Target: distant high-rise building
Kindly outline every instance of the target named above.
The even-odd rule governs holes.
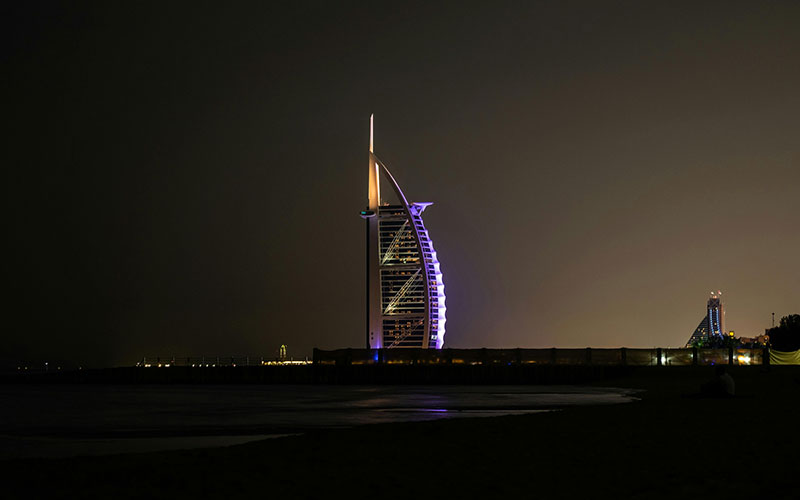
[[[370,124],[368,208],[360,213],[366,221],[367,315],[366,344],[368,348],[442,348],[445,334],[445,297],[439,261],[421,217],[422,212],[433,203],[409,202],[386,166],[378,159],[373,150],[373,124],[371,116]],[[381,173],[392,189],[397,200],[391,203],[381,196]]]
[[[724,310],[721,298],[722,292],[718,290],[717,292],[711,292],[711,296],[708,300],[706,310],[706,314],[690,337],[685,347],[690,347],[699,342],[706,343],[714,337],[720,337],[724,336]]]

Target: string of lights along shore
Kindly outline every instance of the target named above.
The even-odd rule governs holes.
[[[421,215],[431,202],[409,202],[390,171],[374,152],[373,115],[370,119],[368,189],[368,206],[360,213],[366,224],[366,348],[408,348],[441,349],[444,343],[446,314],[444,287],[439,261]],[[391,191],[381,189],[381,177],[388,181]]]

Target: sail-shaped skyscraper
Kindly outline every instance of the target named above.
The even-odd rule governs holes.
[[[724,311],[721,299],[722,291],[712,292],[706,307],[706,314],[692,334],[687,342],[685,347],[691,347],[698,344],[708,343],[715,338],[721,339],[725,334],[724,325]]]
[[[368,179],[368,207],[360,213],[366,222],[366,259],[367,304],[366,348],[442,348],[445,334],[445,296],[440,265],[431,240],[420,215],[433,203],[409,202],[389,170],[374,153],[373,117],[370,118],[369,174]],[[381,177],[387,181],[396,201],[387,201],[391,196],[381,197]]]

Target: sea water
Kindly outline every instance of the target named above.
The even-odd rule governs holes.
[[[312,429],[344,427],[367,424],[469,417],[483,417],[548,411],[574,405],[595,405],[624,403],[636,398],[632,391],[624,389],[573,386],[382,386],[279,385],[0,385],[0,459],[111,454],[232,445],[265,438],[300,433]]]

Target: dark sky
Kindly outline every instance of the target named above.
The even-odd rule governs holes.
[[[294,356],[310,355],[312,348],[361,347],[364,342],[364,225],[357,212],[366,205],[369,114],[376,113],[376,152],[389,166],[411,200],[436,202],[424,215],[444,270],[448,311],[446,347],[682,346],[701,318],[710,289],[723,289],[729,329],[748,336],[763,332],[771,317],[800,311],[800,2],[615,2],[423,3],[374,2],[256,2],[236,5],[160,2],[127,5],[23,2],[3,8],[2,80],[7,144],[4,149],[7,310],[0,360],[9,363],[61,358],[93,366],[131,362],[144,355],[270,355],[284,342]]]

